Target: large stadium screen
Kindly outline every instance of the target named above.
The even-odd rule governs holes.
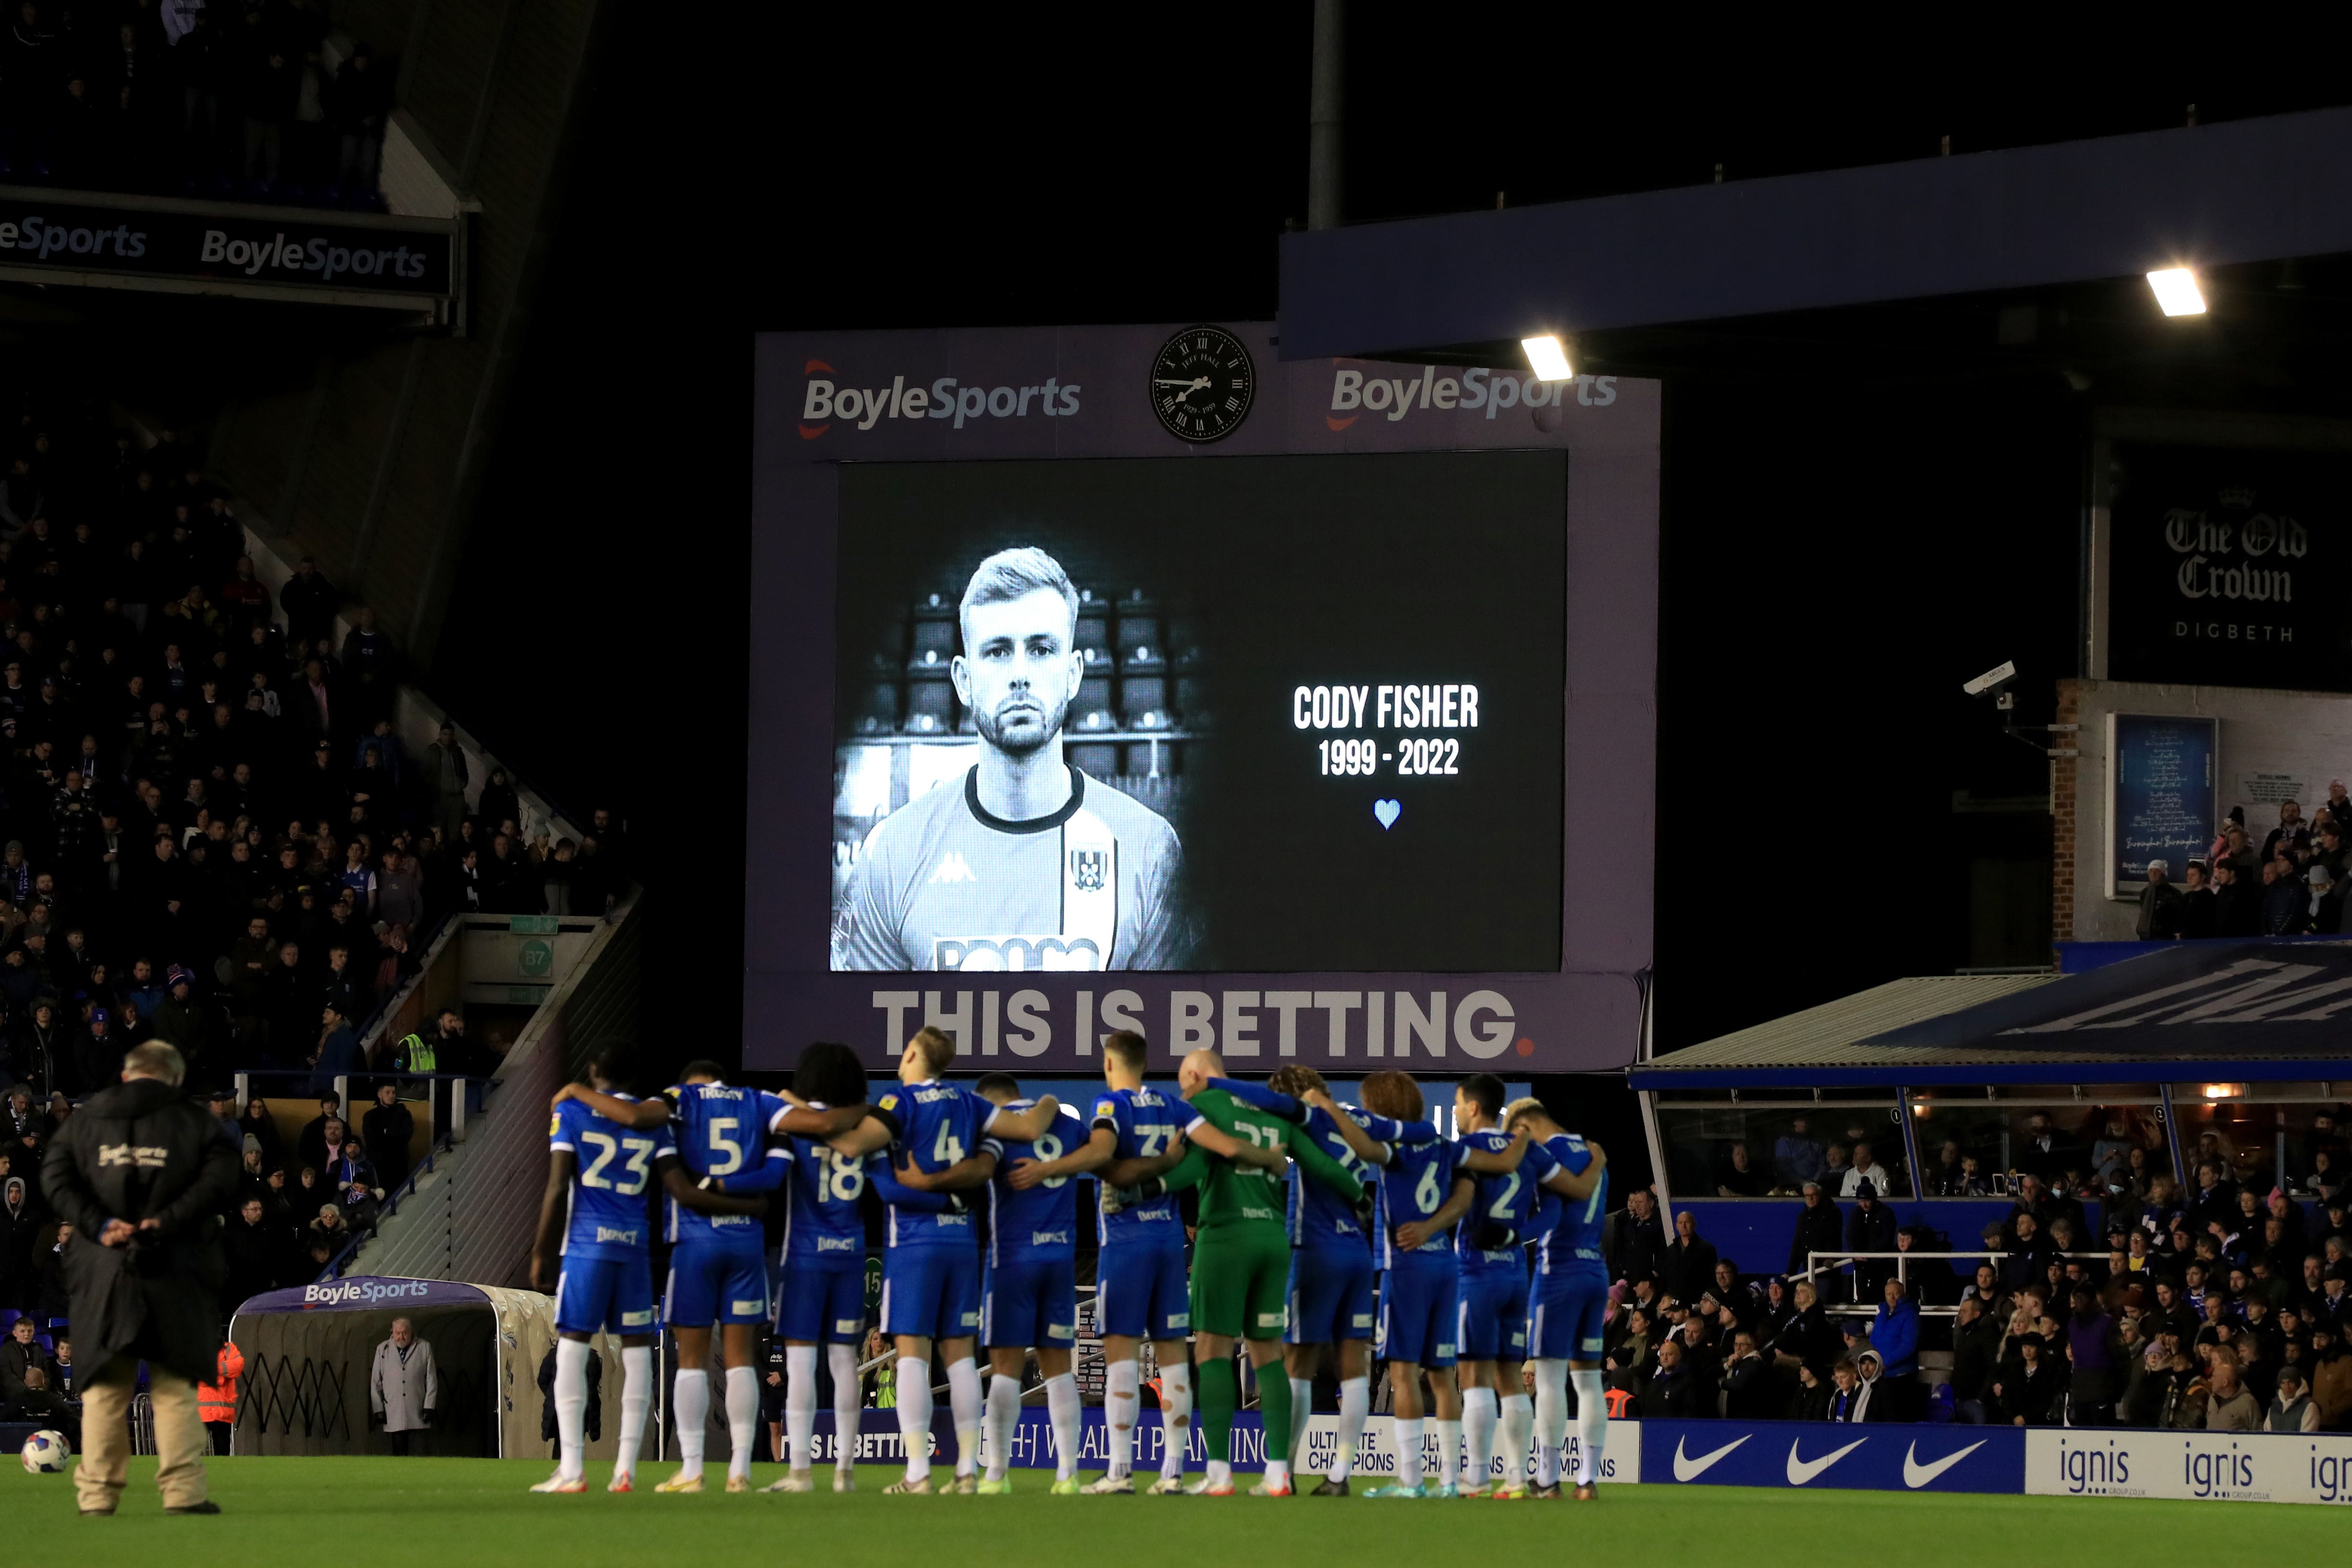
[[[1554,385],[1502,371],[1281,363],[1265,328],[778,337],[762,341],[746,922],[747,1062],[782,1067],[809,1038],[845,1038],[877,1063],[923,1023],[952,1028],[975,1067],[1093,1070],[1102,1031],[1137,1026],[1168,1051],[1214,1044],[1243,1071],[1292,1058],[1347,1068],[1404,1057],[1431,1070],[1618,1066],[1634,1054],[1651,910],[1656,439],[1655,388],[1590,376]],[[1211,344],[1214,419],[1190,411],[1195,341]]]

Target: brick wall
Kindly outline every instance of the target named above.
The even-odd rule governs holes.
[[[2079,759],[2075,756],[2060,756],[2051,761],[2051,810],[2053,820],[2053,934],[2057,941],[2074,938],[2076,877],[2076,795]],[[2057,682],[2056,725],[2072,725],[2079,722],[2079,683],[2070,677]],[[2061,731],[2053,738],[2063,750],[2077,749],[2065,743],[2077,738]]]

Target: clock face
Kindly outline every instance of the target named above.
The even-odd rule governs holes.
[[[1232,433],[1246,416],[1255,393],[1254,363],[1240,340],[1218,327],[1202,325],[1186,329],[1165,342],[1152,362],[1150,393],[1153,408],[1165,428],[1181,439],[1194,443],[1214,442]]]

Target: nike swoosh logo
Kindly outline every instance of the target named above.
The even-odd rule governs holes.
[[[1801,1460],[1799,1457],[1799,1443],[1792,1441],[1786,1467],[1787,1479],[1791,1486],[1804,1486],[1866,1441],[1867,1437],[1854,1441],[1811,1461]]]
[[[1675,1480],[1686,1482],[1695,1479],[1748,1440],[1748,1436],[1745,1436],[1719,1448],[1694,1458],[1685,1456],[1683,1439],[1678,1438],[1673,1466]]]
[[[1985,1440],[1980,1440],[1937,1461],[1923,1466],[1916,1463],[1916,1441],[1906,1452],[1903,1468],[1904,1479],[1907,1488],[1916,1489],[1925,1487],[1985,1445]]]

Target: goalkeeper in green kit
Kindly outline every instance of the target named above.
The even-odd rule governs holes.
[[[1365,1185],[1293,1124],[1240,1103],[1208,1082],[1225,1071],[1216,1052],[1198,1049],[1185,1057],[1179,1072],[1179,1088],[1194,1116],[1183,1131],[1191,1148],[1178,1164],[1133,1197],[1196,1184],[1201,1189],[1191,1288],[1191,1325],[1196,1335],[1198,1410],[1208,1445],[1207,1475],[1192,1495],[1233,1496],[1229,1445],[1240,1388],[1232,1353],[1235,1339],[1244,1342],[1254,1369],[1276,1368],[1259,1381],[1266,1459],[1265,1478],[1251,1495],[1290,1496],[1288,1441],[1292,1427],[1289,1382],[1281,1366],[1291,1251],[1282,1172],[1296,1158],[1305,1179],[1317,1179],[1355,1202],[1364,1196]]]

